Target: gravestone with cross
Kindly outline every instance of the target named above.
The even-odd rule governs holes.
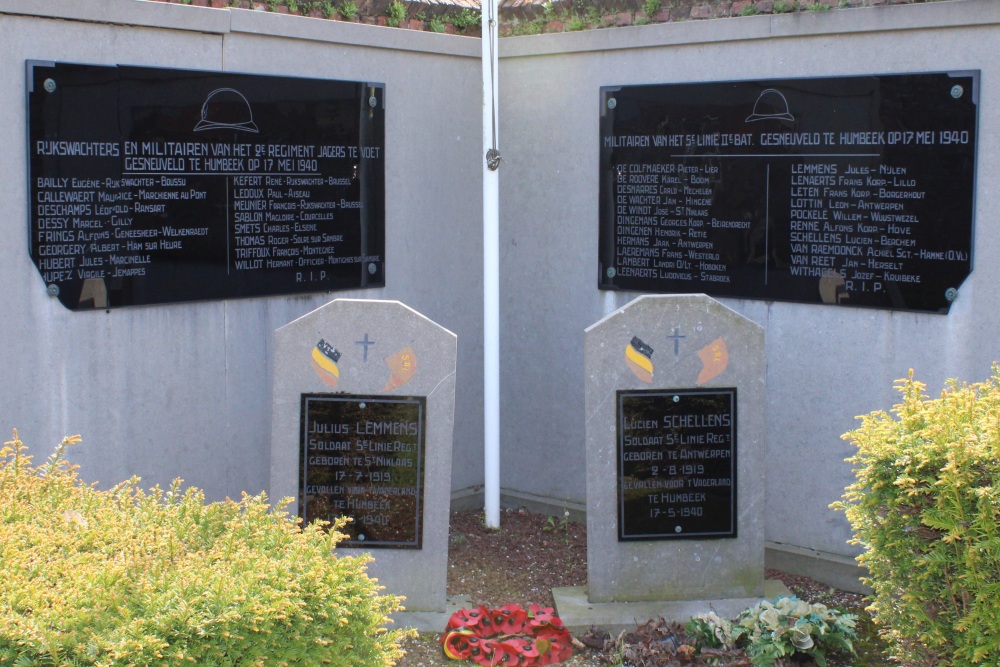
[[[588,555],[588,585],[582,607],[593,615],[587,621],[615,625],[617,612],[626,625],[631,615],[644,613],[626,603],[664,603],[645,612],[667,618],[725,607],[728,600],[735,613],[764,593],[764,339],[761,327],[705,295],[642,296],[585,330],[585,362]],[[560,616],[572,625],[586,625],[575,621],[570,589],[556,589]],[[698,602],[683,609],[667,602]]]
[[[368,570],[392,594],[405,596],[406,613],[396,617],[397,623],[422,629],[440,628],[446,620],[446,584],[457,344],[455,335],[397,301],[337,299],[279,329],[275,334],[271,470],[271,497],[295,497],[291,510],[307,522],[348,516],[353,520],[340,530],[348,536],[337,548],[342,553],[370,552],[375,558]]]

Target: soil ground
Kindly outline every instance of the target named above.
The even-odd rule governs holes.
[[[505,509],[502,513],[500,530],[485,529],[482,511],[455,512],[451,516],[448,583],[448,596],[462,594],[470,596],[473,604],[495,608],[513,602],[526,608],[531,603],[552,607],[551,588],[556,587],[585,585],[587,578],[586,553],[586,527],[582,524],[516,509]],[[766,576],[781,579],[801,599],[818,602],[863,614],[864,601],[861,596],[836,589],[807,578],[769,570]],[[437,633],[426,633],[404,644],[407,652],[399,667],[460,667],[474,663],[450,660],[443,654]],[[599,632],[583,638],[596,646],[578,649],[570,660],[563,663],[566,667],[603,667],[612,663],[614,649],[595,639]],[[862,646],[862,651],[875,652],[874,662],[867,662],[863,654],[861,661],[830,660],[830,667],[884,664],[879,655],[880,646],[870,650]],[[734,667],[751,663],[735,659],[724,663]],[[708,663],[695,661],[686,663],[693,666]],[[681,664],[663,661],[661,665]]]

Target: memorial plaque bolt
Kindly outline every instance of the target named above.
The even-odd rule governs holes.
[[[617,102],[615,98],[609,98],[607,101],[607,107],[612,110],[616,108],[617,104]]]
[[[49,93],[55,92],[57,86],[55,80],[50,78],[45,79],[43,86],[45,90]]]
[[[956,99],[960,98],[964,93],[964,88],[960,85],[954,85],[951,89],[951,96]]]
[[[612,267],[607,269],[606,273],[609,279],[610,278],[614,278],[616,274],[616,270]]]
[[[46,289],[48,296],[52,297],[54,298],[59,296],[60,290],[59,286],[54,284],[49,284]]]
[[[359,405],[359,407],[363,409],[366,408],[366,403],[364,402],[360,402]]]
[[[958,295],[958,290],[955,288],[948,288],[945,292],[945,297],[948,302],[953,302],[957,299]]]
[[[371,274],[375,274],[377,271],[377,265],[374,263],[369,263],[368,268],[368,272]]]
[[[680,401],[680,397],[678,395],[674,395],[676,396],[673,396],[673,402],[675,402],[675,403]]]
[[[374,95],[369,97],[368,103],[371,108],[375,108],[377,105],[377,99]]]

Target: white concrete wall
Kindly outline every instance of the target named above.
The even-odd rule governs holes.
[[[239,10],[216,10],[128,0],[0,0],[0,155],[0,239],[0,436],[16,426],[41,458],[65,434],[82,432],[86,443],[72,454],[85,478],[109,485],[136,473],[151,485],[181,477],[217,498],[266,489],[269,461],[272,331],[337,296],[398,299],[459,335],[453,495],[471,502],[482,480],[481,134],[480,47],[477,40]],[[766,327],[769,520],[770,555],[792,555],[803,568],[814,555],[848,564],[854,554],[846,521],[827,507],[852,479],[841,434],[854,427],[854,415],[893,405],[892,383],[912,366],[935,393],[948,377],[982,380],[998,357],[1000,240],[992,229],[1000,211],[1000,85],[1000,2],[964,0],[929,4],[737,18],[501,40],[502,487],[508,501],[583,509],[585,502],[582,346],[584,329],[637,295],[600,292],[597,284],[599,87],[613,85],[982,69],[974,269],[948,316],[726,299],[725,304]],[[103,64],[123,64],[386,82],[386,287],[382,289],[72,313],[50,298],[28,255],[25,68],[27,59]]]
[[[983,380],[1000,354],[1000,237],[995,233],[1000,207],[1000,57],[1000,3],[989,0],[966,1],[725,19],[511,39],[501,41],[501,139],[505,164],[501,171],[502,323],[502,485],[509,498],[539,497],[575,506],[584,504],[583,329],[638,295],[598,291],[599,93],[600,86],[982,69],[973,270],[947,316],[730,299],[723,302],[765,327],[767,359],[767,535],[774,557],[788,552],[848,563],[854,552],[846,519],[827,508],[852,480],[851,467],[842,460],[853,451],[839,436],[855,426],[854,416],[893,405],[897,396],[891,385],[912,366],[935,394],[948,377]]]
[[[240,10],[221,10],[127,0],[0,0],[0,156],[0,203],[0,433],[6,441],[15,426],[40,461],[64,434],[81,433],[85,442],[70,455],[86,479],[108,485],[138,474],[146,485],[167,484],[176,477],[203,488],[214,499],[266,490],[270,464],[272,331],[336,297],[398,299],[456,333],[460,342],[455,436],[454,489],[482,484],[482,408],[481,221],[479,41],[472,39]],[[50,297],[28,254],[25,61],[30,59],[108,65],[116,64],[382,82],[386,84],[386,288],[72,313]]]

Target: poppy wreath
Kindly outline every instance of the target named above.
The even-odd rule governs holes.
[[[451,616],[441,640],[445,654],[452,659],[459,660],[470,659],[480,665],[491,667],[499,665],[527,667],[554,664],[568,659],[572,654],[571,635],[551,608],[544,608],[532,603],[527,610],[513,603],[496,609],[478,608],[460,610]]]

